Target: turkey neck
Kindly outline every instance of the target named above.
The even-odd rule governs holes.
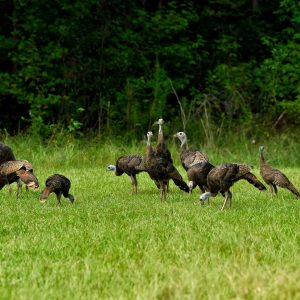
[[[180,152],[183,156],[186,152],[187,154],[187,140],[185,137],[181,142],[180,148]]]
[[[146,160],[149,160],[153,153],[153,150],[151,144],[151,138],[152,137],[148,136],[146,150]]]
[[[159,135],[163,135],[163,131],[162,126],[163,125],[159,124]]]
[[[166,143],[164,139],[162,124],[159,124],[159,130],[157,144],[155,148],[155,155],[164,155],[165,151],[167,151],[167,148]]]
[[[157,142],[158,147],[157,148],[161,147],[164,143],[163,129],[161,124],[159,124],[158,140],[158,144]]]
[[[266,165],[265,159],[263,153],[263,151],[260,151],[260,164],[262,165]]]
[[[47,199],[49,196],[52,191],[53,193],[53,189],[49,187],[46,187],[42,193],[42,196],[41,194],[40,199]]]

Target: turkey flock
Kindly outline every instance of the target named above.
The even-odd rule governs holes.
[[[136,194],[138,185],[136,176],[141,172],[147,172],[150,177],[160,191],[160,198],[161,202],[165,202],[169,188],[169,182],[171,179],[178,188],[187,193],[191,194],[194,188],[198,186],[201,192],[199,199],[201,204],[204,204],[207,199],[208,205],[210,197],[215,197],[219,192],[224,198],[222,209],[223,211],[228,202],[231,208],[232,196],[230,189],[238,180],[244,179],[260,191],[265,191],[266,187],[251,171],[251,167],[244,163],[223,163],[216,166],[211,163],[207,155],[199,150],[190,150],[187,146],[187,135],[183,132],[178,132],[173,136],[179,139],[180,143],[179,153],[182,166],[187,173],[188,183],[186,183],[181,175],[174,165],[172,157],[167,145],[163,131],[164,121],[162,118],[153,124],[159,125],[156,147],[152,147],[151,141],[153,137],[152,131],[147,132],[147,142],[145,155],[137,154],[124,155],[118,158],[115,165],[106,166],[106,170],[114,172],[116,176],[120,176],[125,173],[131,178],[132,194]],[[26,160],[16,160],[12,150],[8,145],[0,142],[0,191],[7,184],[10,192],[12,191],[10,184],[17,182],[17,197],[19,196],[23,182],[25,184],[26,190],[31,189],[35,190],[39,188],[39,184],[38,180],[34,174],[32,164]],[[269,187],[272,194],[277,194],[277,187],[286,188],[299,198],[300,194],[284,173],[267,164],[264,157],[264,146],[259,146],[259,156],[260,174],[263,180]],[[71,183],[69,179],[63,175],[59,174],[53,174],[46,179],[45,183],[45,187],[41,194],[39,199],[41,203],[45,203],[51,193],[55,193],[58,203],[60,204],[62,195],[73,203],[75,197],[69,193]]]
[[[132,189],[132,193],[137,193],[137,182],[136,175],[141,172],[147,172],[152,180],[160,191],[160,199],[162,202],[166,200],[166,196],[169,189],[169,181],[171,180],[182,190],[191,194],[194,188],[198,186],[201,191],[199,199],[201,204],[204,204],[207,199],[208,204],[210,197],[215,197],[220,192],[224,198],[222,211],[228,203],[231,208],[232,194],[230,190],[234,183],[242,179],[247,181],[256,188],[261,191],[265,191],[266,187],[251,171],[251,166],[244,163],[225,163],[215,166],[210,162],[208,156],[200,150],[190,150],[187,146],[187,135],[183,132],[178,132],[173,136],[179,139],[181,143],[179,152],[181,163],[187,174],[188,183],[185,182],[179,172],[174,165],[171,154],[167,146],[163,131],[164,120],[160,119],[153,124],[159,125],[157,143],[154,149],[150,143],[153,136],[152,130],[147,133],[147,142],[145,155],[137,154],[124,155],[118,158],[115,165],[109,165],[106,169],[114,172],[117,177],[125,173],[131,178]],[[300,194],[284,173],[279,170],[272,167],[266,163],[264,156],[264,146],[259,147],[260,158],[259,156],[260,174],[263,180],[269,187],[272,194],[277,194],[277,187],[285,188],[289,190],[299,198]]]
[[[26,160],[16,160],[15,156],[12,150],[9,146],[5,144],[0,142],[0,191],[6,185],[10,186],[9,187],[10,194],[12,190],[10,185],[15,182],[17,182],[17,197],[19,196],[22,185],[22,181],[25,185],[27,190],[30,189],[37,190],[39,187],[39,183],[37,178],[34,174],[32,164]],[[40,202],[43,203],[46,201],[50,193],[54,192],[56,195],[59,204],[62,195],[67,198],[73,203],[74,201],[74,196],[68,193],[71,185],[70,180],[63,175],[59,174],[53,174],[46,179],[45,186],[46,186],[42,193],[40,197]]]

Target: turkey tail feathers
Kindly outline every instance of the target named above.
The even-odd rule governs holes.
[[[250,172],[246,174],[245,173],[244,179],[248,181],[251,184],[257,188],[262,191],[262,190],[266,190],[266,188],[263,183],[259,181],[255,175]]]
[[[294,194],[298,197],[300,197],[300,193],[298,191],[292,183],[290,183],[290,184],[287,188]]]
[[[182,190],[188,193],[189,193],[189,188],[187,184],[184,181],[182,177],[176,168],[173,166],[171,171],[168,174],[175,184],[177,186]]]
[[[176,186],[177,186],[182,190],[188,193],[189,193],[189,188],[187,184],[183,181],[179,179],[175,178],[172,178],[172,179]]]

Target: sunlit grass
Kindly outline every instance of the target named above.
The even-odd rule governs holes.
[[[128,147],[118,147],[112,144],[68,144],[61,146],[34,143],[34,147],[26,141],[12,139],[5,141],[12,146],[17,157],[27,159],[33,163],[42,189],[46,178],[53,173],[62,173],[72,180],[71,192],[75,197],[74,206],[64,197],[60,207],[53,193],[43,206],[38,202],[39,193],[22,191],[21,196],[17,199],[14,192],[11,196],[6,188],[0,192],[0,258],[0,299],[229,299],[295,299],[300,297],[299,268],[300,233],[299,229],[300,203],[288,190],[279,189],[278,197],[271,197],[269,192],[260,192],[245,181],[238,182],[232,189],[233,195],[232,208],[220,211],[223,201],[221,195],[211,199],[211,205],[199,206],[199,192],[195,189],[191,197],[172,184],[166,203],[160,204],[159,192],[146,173],[138,174],[138,195],[132,195],[129,177],[125,175],[118,177],[104,169],[106,165],[114,162],[117,157],[126,153],[144,152],[144,143]],[[254,173],[259,177],[256,146],[247,150],[242,144],[239,148],[216,149],[207,151],[216,163],[224,161],[243,161],[254,165]],[[275,160],[276,153],[274,148],[268,152],[296,185],[300,189],[300,168],[283,158]],[[173,156],[180,172],[186,179],[186,175],[180,165],[177,151],[170,142]],[[297,155],[291,147],[290,157]]]

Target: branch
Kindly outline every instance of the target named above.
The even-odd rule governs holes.
[[[272,129],[275,130],[278,124],[284,116],[286,113],[286,111],[283,111],[278,118],[274,124],[273,123]]]
[[[172,90],[178,102],[180,109],[181,116],[183,128],[183,131],[186,132],[186,117],[180,100],[175,89],[171,80],[172,79],[169,79]]]

